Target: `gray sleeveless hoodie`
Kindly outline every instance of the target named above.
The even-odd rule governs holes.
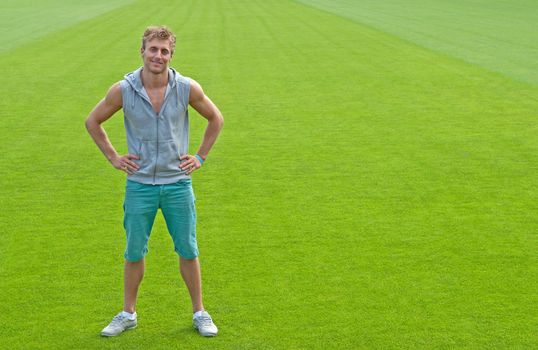
[[[139,183],[158,185],[174,183],[191,177],[179,168],[180,161],[179,157],[188,153],[189,137],[189,129],[188,106],[190,87],[190,80],[169,67],[168,77],[169,81],[167,86],[164,100],[159,115],[155,112],[140,77],[142,68],[125,75],[120,83],[122,92],[124,119],[128,148],[128,153],[138,155],[140,159],[135,161],[140,167],[138,171],[126,178]]]

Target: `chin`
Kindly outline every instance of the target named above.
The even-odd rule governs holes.
[[[167,69],[167,67],[165,66],[161,67],[163,68],[158,68],[148,67],[148,69],[151,73],[158,74],[165,72]]]

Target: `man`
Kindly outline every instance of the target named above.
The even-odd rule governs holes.
[[[190,294],[193,310],[193,325],[202,336],[216,336],[218,331],[202,302],[201,276],[196,238],[196,220],[195,201],[191,183],[191,174],[201,167],[218,136],[223,124],[223,118],[219,110],[207,96],[196,81],[182,76],[169,66],[175,47],[175,35],[164,26],[146,28],[143,37],[140,51],[144,66],[126,75],[125,79],[113,85],[105,96],[90,113],[86,121],[87,130],[101,151],[115,168],[127,174],[127,181],[124,206],[124,226],[126,233],[126,241],[124,276],[124,308],[100,334],[104,336],[114,336],[137,326],[136,302],[138,289],[144,274],[147,245],[154,219],[160,207],[179,258],[181,274]],[[128,154],[122,156],[116,152],[101,124],[123,108],[128,150]],[[208,121],[202,143],[195,155],[188,154],[189,134],[188,104]]]

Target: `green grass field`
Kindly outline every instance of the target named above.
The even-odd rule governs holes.
[[[0,18],[6,28],[0,32],[0,186],[0,349],[538,349],[538,137],[538,43],[535,27],[538,3],[531,1],[387,1],[380,5],[372,1],[190,1],[162,0],[157,6],[143,1],[74,1],[44,0],[34,6],[31,2],[8,0],[0,4]],[[121,308],[124,239],[122,209],[125,178],[108,164],[84,129],[84,118],[112,84],[142,64],[138,53],[141,35],[147,24],[168,24],[178,35],[178,49],[171,65],[199,82],[225,115],[225,126],[203,169],[193,176],[198,212],[198,233],[204,284],[204,302],[220,329],[219,337],[205,340],[192,330],[189,296],[178,273],[177,260],[162,217],[158,216],[152,235],[146,273],[138,301],[139,328],[114,339],[101,339],[99,332]],[[104,126],[117,150],[126,152],[121,111]],[[192,112],[191,150],[196,150],[205,126],[202,118]]]

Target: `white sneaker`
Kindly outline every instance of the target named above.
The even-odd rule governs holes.
[[[102,330],[101,335],[107,337],[116,336],[120,334],[126,330],[136,328],[137,324],[136,314],[134,319],[130,319],[126,317],[121,312],[114,317],[109,325]]]
[[[198,330],[201,336],[209,337],[216,336],[218,332],[218,330],[216,326],[213,322],[211,317],[208,312],[202,310],[202,313],[197,316],[193,316],[193,327]]]

